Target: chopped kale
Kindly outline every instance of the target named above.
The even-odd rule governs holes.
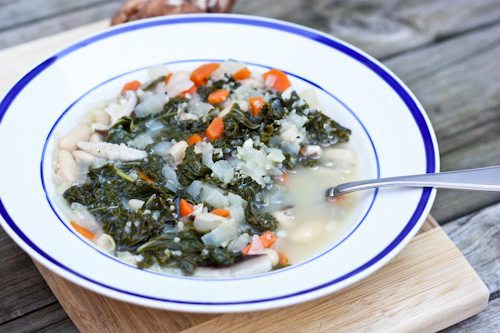
[[[188,186],[192,182],[199,179],[212,172],[211,169],[206,166],[202,163],[202,154],[196,154],[192,145],[186,149],[184,159],[182,164],[178,167],[177,172],[178,177],[180,184],[184,186]]]

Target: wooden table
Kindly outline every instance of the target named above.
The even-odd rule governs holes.
[[[273,17],[303,24],[331,33],[360,47],[381,60],[401,78],[415,93],[431,118],[440,144],[442,170],[447,170],[500,164],[500,0],[457,1],[453,0],[389,1],[363,1],[251,0],[240,0],[233,12]],[[445,330],[451,332],[500,332],[500,193],[489,193],[440,191],[433,209],[433,214],[480,275],[491,291],[490,302],[485,312]],[[0,229],[0,332],[30,332],[35,331],[58,332],[74,332],[75,328],[28,257]],[[42,8],[39,2],[32,0],[0,0],[0,49],[109,17],[118,6],[120,1],[78,0],[45,0]],[[0,62],[4,54],[23,56],[23,46],[0,53]],[[0,73],[0,85],[5,86],[5,73]],[[33,43],[50,43],[50,38]]]

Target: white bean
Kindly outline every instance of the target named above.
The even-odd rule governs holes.
[[[101,135],[97,133],[94,133],[90,136],[89,141],[90,142],[102,142],[103,140]]]
[[[78,163],[91,164],[96,158],[95,156],[82,150],[76,150],[72,152],[72,154],[74,158]]]
[[[314,240],[322,234],[323,230],[321,223],[313,222],[308,222],[299,226],[291,232],[291,241],[299,243],[304,243],[309,242]]]
[[[116,248],[116,244],[113,238],[109,235],[105,233],[101,234],[96,241],[96,245],[101,249],[107,252],[113,252]]]
[[[78,166],[76,162],[70,152],[66,150],[60,150],[58,154],[58,161],[57,174],[64,180],[69,183],[73,184],[77,178],[78,174]]]
[[[67,134],[67,135],[60,139],[59,144],[60,148],[71,152],[77,148],[77,143],[80,141],[87,141],[92,133],[92,131],[89,126],[85,125],[80,125]]]
[[[350,168],[354,166],[356,162],[356,157],[353,151],[349,149],[343,148],[333,148],[327,149],[323,152],[323,159],[332,162],[334,167],[346,168]]]
[[[181,164],[185,156],[185,152],[188,146],[187,142],[183,140],[174,144],[170,150],[170,154],[171,154],[174,160],[175,164]]]
[[[145,202],[145,201],[137,199],[130,199],[128,202],[129,206],[132,210],[137,211],[142,208]]]
[[[92,113],[92,118],[95,123],[104,125],[108,125],[110,121],[110,117],[105,111],[103,108],[96,108]]]

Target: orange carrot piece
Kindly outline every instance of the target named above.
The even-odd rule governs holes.
[[[271,232],[271,231],[267,231],[263,233],[259,238],[264,247],[265,248],[269,248],[276,242],[277,238],[274,233]]]
[[[168,73],[163,79],[163,82],[166,84],[168,84],[168,82],[170,79],[172,75],[172,73]]]
[[[216,63],[209,63],[200,66],[193,71],[190,78],[197,86],[206,84],[207,81],[210,75],[218,68],[219,68],[220,64]]]
[[[274,77],[274,82],[272,86],[275,89],[280,92],[282,92],[286,90],[291,85],[289,80],[286,74],[281,71],[277,69],[272,69],[262,75],[265,81],[267,81],[269,75]]]
[[[192,95],[196,93],[197,89],[197,87],[198,86],[194,85],[192,87],[186,90],[181,92],[179,95],[183,97],[184,97],[188,94]]]
[[[249,71],[247,67],[245,67],[232,74],[233,79],[238,80],[244,80],[250,77],[251,76],[251,72]]]
[[[136,171],[139,178],[145,182],[148,183],[153,183],[156,181],[150,177],[140,170],[138,168]]]
[[[213,141],[218,139],[222,137],[222,135],[224,128],[224,124],[221,118],[217,117],[215,118],[214,118],[209,126],[206,131],[206,135],[210,141]]]
[[[229,210],[224,209],[220,208],[218,208],[213,210],[209,213],[214,214],[223,217],[228,217],[230,214]]]
[[[192,204],[191,204],[187,201],[183,199],[180,199],[179,208],[180,213],[181,217],[187,216],[188,215],[192,213],[194,209]]]
[[[219,104],[225,101],[229,95],[230,92],[227,90],[223,89],[219,89],[209,94],[208,98],[208,102],[211,104]]]
[[[243,247],[242,253],[243,255],[247,255],[251,247],[251,244],[248,244],[244,249]]]
[[[90,240],[92,240],[95,238],[95,234],[93,232],[82,226],[73,221],[70,221],[70,223],[77,232],[86,238]]]
[[[254,117],[259,115],[264,105],[264,100],[262,97],[258,96],[254,97],[249,98],[249,101],[251,112]]]
[[[202,139],[200,135],[196,134],[193,134],[189,136],[187,140],[188,145],[193,145],[197,143],[202,141]]]
[[[135,80],[128,82],[122,87],[121,93],[123,93],[126,91],[135,91],[137,90],[141,87],[141,83],[139,81]]]
[[[279,264],[282,266],[288,265],[289,261],[288,258],[284,252],[280,251],[278,251],[279,260]]]

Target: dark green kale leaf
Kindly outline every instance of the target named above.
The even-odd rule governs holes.
[[[241,253],[233,253],[224,248],[206,246],[200,239],[201,235],[192,229],[190,229],[172,233],[165,233],[153,238],[138,248],[137,252],[143,255],[144,259],[140,264],[140,267],[148,267],[155,263],[165,266],[169,266],[182,269],[185,274],[192,275],[197,266],[224,266],[231,265],[241,257]]]
[[[350,129],[344,127],[332,119],[325,115],[321,111],[317,111],[309,114],[305,127],[307,132],[307,139],[309,144],[332,145],[347,142],[351,133]]]
[[[263,212],[258,208],[254,204],[250,203],[247,208],[246,215],[246,222],[256,231],[260,233],[267,231],[274,231],[278,226],[278,221],[271,214],[267,212]]]
[[[262,187],[250,177],[246,177],[244,178],[238,178],[233,182],[228,185],[228,191],[238,195],[248,202],[253,202],[256,197],[258,193],[262,191]]]
[[[112,236],[115,240],[119,249],[129,249],[162,232],[166,225],[172,225],[176,222],[169,207],[174,203],[175,197],[169,190],[161,186],[139,180],[135,181],[122,170],[111,164],[108,164],[100,168],[89,168],[87,181],[83,184],[73,186],[63,193],[63,197],[70,203],[76,202],[85,206],[94,217],[103,224],[104,231]],[[146,208],[152,212],[147,215],[142,208],[137,212],[130,210],[125,206],[125,202],[131,198],[147,201]]]
[[[229,86],[230,90],[232,91],[237,88],[241,85],[230,76],[226,75],[222,79],[215,81],[210,84],[199,86],[196,92],[204,102],[207,102],[208,96],[213,92],[219,89],[221,89],[225,86]]]
[[[257,121],[254,117],[251,117],[249,112],[243,112],[237,104],[234,104],[228,114],[223,118],[224,126],[223,140],[241,139],[242,141],[246,138],[251,134],[259,134],[261,126],[261,122]]]
[[[178,178],[180,183],[184,186],[188,186],[195,180],[201,179],[206,175],[212,173],[211,169],[206,166],[202,163],[202,154],[196,154],[194,150],[194,146],[189,146],[185,152],[185,156],[182,163],[178,166],[177,173]]]

